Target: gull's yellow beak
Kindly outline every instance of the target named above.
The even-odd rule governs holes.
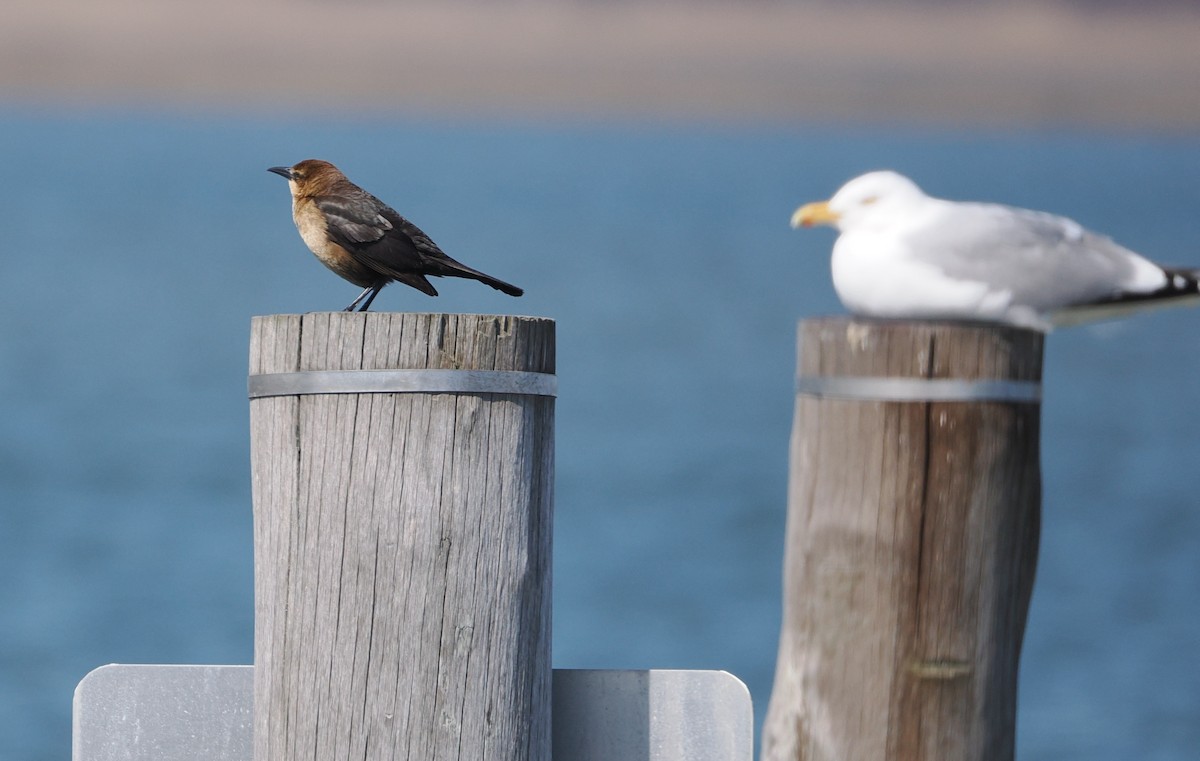
[[[791,224],[792,228],[805,227],[810,227],[814,225],[836,225],[840,215],[830,209],[827,201],[807,203],[795,211],[791,218]]]

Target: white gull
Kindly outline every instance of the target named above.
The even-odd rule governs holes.
[[[856,315],[884,318],[957,319],[1005,323],[1047,331],[1054,327],[1111,318],[1147,308],[1200,302],[1199,270],[1162,267],[1065,217],[994,204],[957,202],[929,197],[910,179],[891,171],[876,171],[851,179],[828,201],[805,204],[792,216],[792,227],[828,224],[840,230],[831,257],[833,284],[842,303]]]

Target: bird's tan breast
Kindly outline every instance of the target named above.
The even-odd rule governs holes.
[[[366,287],[375,283],[380,279],[379,274],[359,263],[349,251],[329,239],[326,220],[316,205],[307,199],[302,198],[293,201],[293,218],[301,238],[317,258],[328,268],[343,278],[361,287]]]

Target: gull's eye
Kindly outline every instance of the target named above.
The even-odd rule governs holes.
[[[871,205],[875,203],[879,200],[877,196],[873,195],[867,197],[862,200],[861,204],[865,206]]]

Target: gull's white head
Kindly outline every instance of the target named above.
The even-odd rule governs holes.
[[[854,178],[841,187],[828,201],[809,203],[796,210],[791,219],[792,227],[820,225],[831,225],[842,231],[853,228],[858,229],[865,228],[911,210],[928,198],[914,182],[894,171],[875,171]]]

